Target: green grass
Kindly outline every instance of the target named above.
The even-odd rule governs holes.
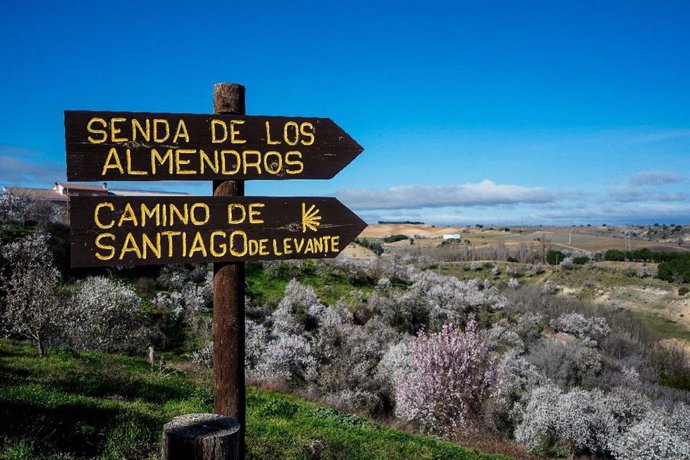
[[[269,271],[264,269],[260,263],[248,263],[246,267],[246,276],[251,296],[260,303],[272,306],[276,306],[283,297],[285,292],[285,288],[290,280],[294,278],[298,279],[300,283],[313,287],[320,301],[328,305],[331,305],[342,299],[348,300],[352,298],[354,304],[357,300],[366,299],[372,293],[377,280],[361,280],[353,283],[329,269],[325,270],[312,262],[305,262],[301,269],[297,269],[286,263],[280,264],[276,270]]]
[[[676,338],[690,342],[690,331],[682,324],[660,315],[649,312],[633,312],[636,314],[640,315],[651,330],[661,338],[667,339]]]
[[[0,459],[142,459],[159,458],[163,424],[178,414],[211,411],[212,399],[208,374],[189,374],[170,368],[151,367],[144,359],[94,353],[52,352],[47,358],[39,359],[33,348],[17,342],[0,341]],[[378,425],[364,418],[321,407],[297,397],[250,387],[247,393],[247,435],[248,459],[312,459],[316,458],[369,459],[407,458],[422,459],[482,459],[497,458],[432,438],[416,436]]]

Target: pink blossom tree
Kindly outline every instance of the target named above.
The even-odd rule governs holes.
[[[464,332],[450,324],[444,325],[438,333],[421,332],[410,350],[410,372],[398,374],[395,380],[396,415],[404,420],[416,422],[428,432],[446,435],[470,428],[480,415],[483,401],[488,397],[496,380],[496,367],[489,355],[489,345],[482,339],[475,321],[470,321]]]

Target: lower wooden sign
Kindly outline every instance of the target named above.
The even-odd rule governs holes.
[[[335,257],[366,227],[365,223],[335,198],[297,197],[77,197],[70,198],[71,244],[71,267],[117,266],[260,260],[317,258]]]

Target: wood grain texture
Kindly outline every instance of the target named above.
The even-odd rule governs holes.
[[[204,180],[257,180],[330,179],[362,152],[363,148],[329,118],[254,116],[222,114],[212,115],[187,114],[76,111],[65,111],[67,175],[69,181],[113,181]],[[173,156],[179,155],[182,161],[178,168],[177,158],[152,166],[152,148],[162,157],[171,149]],[[148,119],[149,139],[144,138],[140,129],[132,126],[132,119],[136,119],[145,127]],[[223,142],[212,143],[212,119],[224,123],[216,126],[216,140],[220,141],[227,135]],[[108,159],[114,147],[121,169],[116,167],[113,158]],[[158,143],[154,137],[154,120],[163,120],[158,125]],[[213,170],[200,154],[201,149],[218,171]],[[175,138],[182,119],[186,129]],[[89,131],[89,121],[95,118],[103,121],[91,125]],[[231,135],[232,125],[237,132],[234,143]]]
[[[213,317],[212,330],[214,345],[213,355],[214,371],[214,411],[218,414],[234,417],[240,423],[239,440],[239,458],[243,459],[245,455],[246,411],[245,362],[245,261],[213,263]],[[214,114],[245,115],[245,89],[243,85],[232,83],[219,83],[214,86]],[[240,180],[213,182],[213,196],[218,197],[243,197],[245,192],[244,181]]]
[[[162,456],[163,460],[236,460],[240,459],[241,446],[240,425],[237,420],[230,417],[213,414],[186,414],[175,418],[170,422],[164,425],[163,432],[163,449]]]
[[[313,197],[77,197],[70,199],[70,233],[71,263],[73,267],[148,265],[179,263],[223,262],[258,260],[311,259],[335,257],[367,227],[365,223],[335,198]],[[153,218],[149,212],[157,209],[157,215]],[[105,261],[98,258],[113,255]]]

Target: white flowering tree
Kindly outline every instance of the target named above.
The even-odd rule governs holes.
[[[293,278],[286,287],[285,291],[285,295],[278,305],[272,316],[274,327],[274,331],[278,334],[297,335],[302,334],[305,330],[310,329],[316,326],[315,319],[308,313],[312,307],[321,305],[312,287],[303,285]]]
[[[40,222],[44,223],[56,220],[60,216],[56,206],[47,200],[36,198],[26,193],[16,190],[11,189],[0,194],[0,223],[4,223],[23,224],[31,222]]]
[[[101,351],[110,353],[143,351],[149,340],[149,331],[145,324],[141,300],[131,288],[118,281],[99,276],[87,278],[76,285],[70,302],[69,312],[66,316],[67,324],[65,330],[72,346],[77,349]]]
[[[608,334],[610,329],[605,319],[601,317],[592,317],[588,318],[579,313],[570,313],[559,316],[556,320],[552,320],[550,324],[556,330],[572,334],[581,339],[588,338],[598,339]]]
[[[529,400],[521,414],[522,422],[515,428],[515,439],[533,452],[542,455],[572,456],[576,454],[598,453],[605,454],[611,441],[617,435],[615,419],[598,398],[586,391],[577,388],[567,393],[562,393],[558,387],[548,384],[536,388],[531,392]]]
[[[280,381],[295,385],[313,380],[317,374],[317,361],[313,353],[311,345],[305,338],[295,335],[283,335],[268,344],[256,368],[257,375],[266,380]]]
[[[613,444],[613,452],[615,457],[619,459],[649,460],[684,459],[690,458],[690,433],[687,418],[690,414],[686,406],[681,404],[680,409],[676,409],[675,413],[670,416],[662,409],[653,409],[647,412],[646,416],[626,430]]]
[[[11,269],[10,273],[4,276],[2,281],[6,292],[5,307],[2,317],[5,333],[21,336],[35,343],[41,356],[45,356],[46,346],[59,335],[60,325],[64,315],[64,307],[58,295],[60,276],[47,245],[48,237],[40,232],[4,246],[2,254]]]

